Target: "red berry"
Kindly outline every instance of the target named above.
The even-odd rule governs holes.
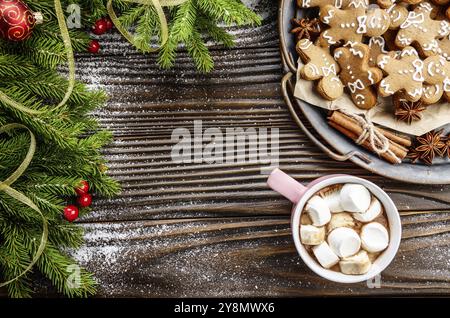
[[[87,181],[83,180],[81,181],[81,185],[75,189],[76,193],[79,195],[85,194],[89,192],[89,183]]]
[[[112,20],[108,17],[104,17],[106,18],[103,18],[106,24],[106,27],[107,31],[111,30],[113,28],[113,24]]]
[[[98,53],[100,49],[100,45],[98,41],[96,40],[91,40],[91,41],[87,50],[89,51],[87,52],[94,53]]]
[[[96,21],[92,28],[92,32],[97,35],[99,35],[103,34],[108,30],[107,28],[107,24],[105,19],[100,19]]]
[[[81,207],[89,207],[91,205],[92,201],[92,196],[89,194],[83,194],[78,197],[77,202]]]
[[[77,207],[73,205],[69,205],[64,208],[64,216],[67,221],[72,222],[77,219],[79,215],[79,211]]]

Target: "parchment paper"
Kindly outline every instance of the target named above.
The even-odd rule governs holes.
[[[429,131],[450,123],[450,103],[444,102],[429,106],[422,112],[422,119],[409,125],[407,123],[399,121],[395,119],[393,107],[391,98],[378,98],[378,102],[376,106],[369,110],[358,109],[353,103],[349,95],[345,93],[343,96],[333,101],[329,101],[323,98],[317,93],[314,82],[305,80],[300,77],[299,72],[297,72],[297,81],[295,87],[294,96],[313,105],[326,109],[335,109],[338,107],[350,112],[358,114],[366,114],[375,123],[397,131],[417,136],[424,134]],[[303,64],[300,59],[298,62],[298,71],[302,68]]]

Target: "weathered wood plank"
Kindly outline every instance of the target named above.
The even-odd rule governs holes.
[[[198,219],[94,223],[84,224],[86,231],[86,245],[72,255],[95,274],[100,283],[100,296],[144,296],[148,297],[223,296],[273,296],[326,295],[356,295],[438,293],[447,292],[450,288],[450,268],[449,264],[450,228],[448,224],[449,213],[434,212],[423,216],[419,211],[419,215],[403,215],[404,235],[400,251],[393,263],[382,275],[381,288],[369,289],[365,283],[348,285],[330,283],[318,277],[308,269],[297,255],[291,238],[289,220],[285,217],[266,217]]]

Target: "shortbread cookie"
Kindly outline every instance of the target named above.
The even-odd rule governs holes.
[[[397,54],[383,54],[378,56],[377,63],[378,65],[388,76],[381,81],[378,90],[379,94],[384,97],[392,95],[398,92],[406,99],[414,102],[419,100],[422,96],[423,90],[422,90],[424,78],[423,77],[423,62],[419,57],[417,51],[412,47],[407,47]]]
[[[335,52],[334,56],[336,60],[341,67],[341,72],[339,76],[341,80],[347,87],[354,103],[358,107],[362,109],[369,109],[376,105],[377,97],[375,90],[371,86],[379,82],[382,78],[382,74],[381,70],[375,67],[370,67],[368,63],[369,59],[369,48],[367,45],[360,43],[354,43],[347,47],[338,48]]]
[[[442,20],[443,21],[433,20],[430,16],[433,7],[428,3],[419,3],[417,8],[413,11],[410,11],[406,20],[401,24],[395,41],[398,46],[402,48],[406,47],[412,44],[418,48],[420,54],[427,57],[438,54],[440,49],[438,40],[446,36],[450,33],[450,26],[449,22]]]
[[[352,42],[361,42],[364,34],[368,36],[380,36],[389,28],[390,22],[389,14],[384,10],[378,8],[376,9],[367,10],[363,8],[351,8],[343,10],[330,5],[328,5],[321,8],[320,13],[320,18],[323,23],[328,24],[330,28],[322,32],[319,38],[320,42],[323,46],[333,45],[342,41],[343,43]]]
[[[434,56],[432,57],[428,57],[424,62],[423,75],[425,83],[433,86],[434,88],[432,92],[436,95],[427,96],[423,95],[422,100],[426,103],[436,103],[443,95],[450,102],[450,62],[441,56]]]
[[[330,53],[328,48],[326,48],[314,45],[309,39],[304,39],[299,41],[296,47],[298,53],[305,65],[301,68],[300,73],[303,78],[309,80],[318,80],[317,87],[318,92],[325,98],[329,100],[333,100],[339,97],[343,94],[343,85],[341,81],[337,76],[340,69],[338,65]]]
[[[297,5],[302,8],[323,7],[327,5],[332,5],[336,7],[337,8],[341,8],[343,9],[351,7],[356,8],[367,8],[369,4],[369,0],[297,0]]]

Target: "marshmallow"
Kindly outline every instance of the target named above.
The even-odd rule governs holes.
[[[305,210],[308,214],[314,226],[322,226],[329,222],[331,218],[331,214],[327,204],[325,200],[315,194],[308,202],[305,208]]]
[[[326,242],[324,242],[321,244],[313,247],[312,249],[315,256],[319,263],[325,268],[329,268],[333,266],[339,262],[339,257],[334,253]]]
[[[333,213],[330,221],[327,225],[327,229],[329,233],[330,232],[336,228],[343,227],[347,227],[352,228],[356,225],[351,214],[349,213],[344,212],[340,213]]]
[[[330,247],[336,255],[343,258],[348,257],[355,254],[359,251],[361,245],[361,241],[359,236],[356,231],[350,228],[344,227],[340,227],[333,230],[328,236],[328,243]]]
[[[374,253],[379,252],[383,250],[388,246],[389,242],[389,235],[387,229],[381,224],[377,222],[373,222],[367,224],[362,227],[361,232],[361,240],[362,246],[366,251]]]
[[[324,200],[326,201],[331,212],[334,213],[343,212],[344,210],[341,205],[340,202],[340,192],[337,190],[333,190],[335,191],[331,191],[323,195]]]
[[[362,250],[355,255],[347,258],[342,259],[339,263],[340,269],[342,273],[346,274],[355,275],[364,274],[368,272],[371,266],[371,262],[368,255],[366,251]]]
[[[371,200],[371,195],[369,191],[362,185],[358,184],[345,184],[342,188],[340,192],[340,203],[342,207],[345,211],[350,212],[362,213],[366,212],[369,207]]]
[[[353,216],[355,219],[361,222],[366,223],[371,221],[378,217],[382,212],[382,208],[381,204],[377,198],[373,197],[372,198],[372,199],[368,209],[363,213],[354,213]]]
[[[325,237],[325,229],[322,227],[316,227],[312,225],[302,225],[300,228],[300,232],[301,242],[306,245],[317,245],[321,244],[324,241]]]

